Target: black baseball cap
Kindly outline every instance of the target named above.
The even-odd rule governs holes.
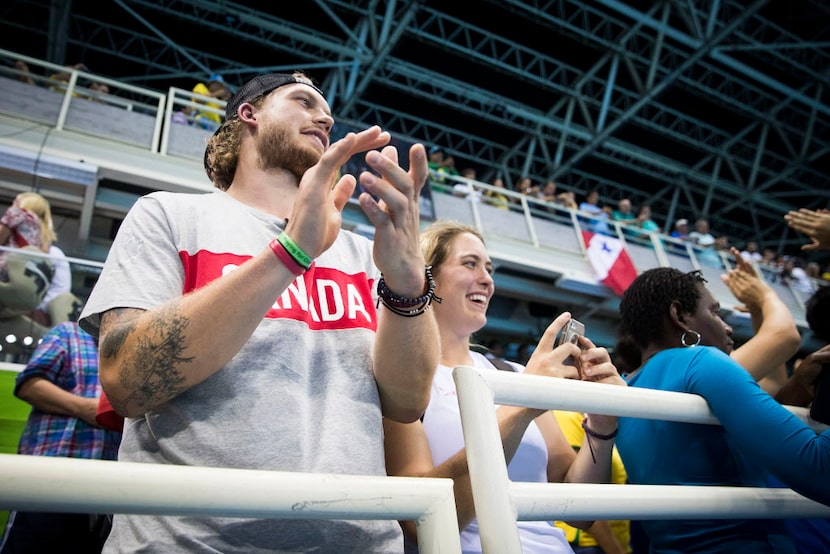
[[[314,85],[310,79],[290,74],[277,73],[258,75],[246,83],[228,100],[226,107],[226,120],[236,117],[238,109],[243,103],[250,102],[269,93],[282,86],[295,83],[304,84],[310,86],[325,98],[324,94],[318,87]]]

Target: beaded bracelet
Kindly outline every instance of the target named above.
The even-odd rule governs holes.
[[[269,243],[269,247],[282,263],[296,276],[302,275],[307,270],[296,261],[288,252],[282,244],[275,238]]]
[[[426,282],[424,294],[416,298],[400,296],[389,289],[382,275],[377,283],[378,305],[382,302],[387,309],[398,315],[405,317],[413,317],[423,314],[429,307],[433,301],[441,303],[442,299],[435,295],[435,282],[431,272],[431,266],[425,266],[425,273]]]
[[[598,433],[590,428],[588,425],[588,421],[587,417],[582,420],[582,427],[585,431],[590,452],[594,463],[597,463],[594,450],[592,439],[604,440],[611,440],[617,436],[619,429],[615,429],[612,433],[605,435]]]
[[[284,230],[277,238],[278,241],[298,264],[308,270],[311,266],[313,259],[300,248],[289,236]]]

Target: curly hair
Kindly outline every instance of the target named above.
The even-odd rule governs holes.
[[[625,292],[620,303],[621,326],[620,335],[628,340],[633,340],[638,347],[644,348],[660,334],[662,326],[669,313],[669,308],[673,302],[679,302],[681,311],[688,313],[696,311],[701,295],[697,283],[707,283],[699,270],[686,273],[674,268],[659,267],[645,271],[636,278]]]
[[[630,335],[620,335],[618,339],[612,354],[612,361],[617,368],[620,374],[632,373],[642,365],[642,356],[640,348],[634,341]]]
[[[233,180],[238,165],[242,124],[238,118],[233,118],[223,123],[220,127],[211,137],[207,143],[204,155],[204,165],[207,176],[217,188],[224,191],[229,188]]]

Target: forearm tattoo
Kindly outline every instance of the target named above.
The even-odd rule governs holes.
[[[194,358],[183,356],[186,341],[185,334],[189,321],[178,312],[178,305],[174,303],[154,313],[142,336],[136,337],[129,350],[125,350],[128,339],[137,329],[137,319],[145,312],[133,309],[117,309],[107,312],[102,320],[102,334],[104,338],[100,345],[100,354],[103,359],[121,358],[119,376],[121,385],[129,392],[125,398],[108,398],[117,411],[129,404],[136,404],[147,407],[154,406],[176,396],[184,390],[185,378],[179,365],[191,363]]]

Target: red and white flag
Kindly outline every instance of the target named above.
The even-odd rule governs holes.
[[[638,274],[637,270],[622,243],[619,239],[582,230],[583,237],[587,252],[587,256],[597,275],[598,281],[610,287],[616,294],[621,296]]]

